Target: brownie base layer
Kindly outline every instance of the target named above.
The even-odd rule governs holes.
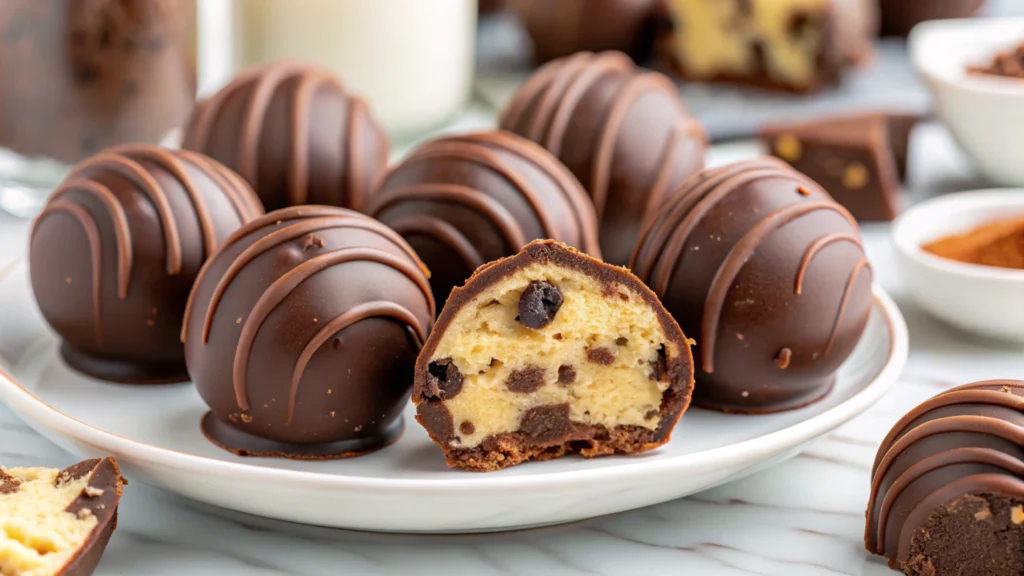
[[[215,445],[238,456],[293,459],[298,460],[325,460],[351,458],[371,453],[391,445],[399,439],[404,430],[404,418],[400,416],[380,434],[372,437],[317,444],[294,444],[272,440],[245,432],[228,423],[222,421],[209,411],[202,419],[201,426],[204,436]]]
[[[99,357],[81,351],[63,342],[60,349],[61,356],[72,369],[87,376],[114,383],[123,384],[158,385],[188,382],[189,378],[184,361],[171,363],[140,363]]]

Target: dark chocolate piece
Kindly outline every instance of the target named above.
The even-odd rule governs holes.
[[[1015,576],[1024,572],[1024,381],[994,380],[966,385],[941,393],[910,411],[895,425],[880,446],[872,470],[871,494],[866,515],[865,545],[870,552],[888,557],[890,567],[906,571],[907,575],[982,574],[989,576]]]
[[[431,283],[436,302],[444,302],[454,287],[462,284],[477,267],[499,258],[513,254],[533,239],[550,238],[565,242],[595,256],[599,255],[596,220],[593,209],[578,182],[555,158],[535,144],[510,133],[496,131],[439,138],[421,145],[387,175],[380,189],[373,215],[403,235],[432,272]]]
[[[555,317],[564,300],[562,295],[558,288],[546,282],[536,282],[529,285],[520,297],[518,308],[520,322],[530,328],[539,329],[549,324]]]
[[[592,53],[584,52],[551,62],[535,72],[517,91],[502,116],[500,126],[541,144],[564,163],[588,190],[600,223],[601,251],[606,262],[623,265],[627,263],[646,216],[657,211],[670,192],[691,175],[703,167],[707,141],[703,128],[689,113],[675,85],[663,74],[637,69],[625,54],[617,52]]]
[[[972,65],[967,68],[968,73],[1000,76],[1009,78],[1024,79],[1024,42],[1021,42],[1012,48],[998,52],[993,56],[989,62],[983,65]]]
[[[532,460],[545,460],[576,452],[586,457],[644,452],[664,444],[689,402],[692,386],[692,358],[689,352],[690,342],[648,288],[623,268],[604,264],[564,245],[550,240],[532,242],[518,254],[480,267],[464,287],[455,288],[417,360],[413,396],[418,420],[442,449],[449,465],[473,471],[490,471]],[[573,303],[571,318],[560,315],[542,328],[525,330],[517,319],[516,296],[542,278],[574,278],[560,289]],[[663,339],[659,347],[638,336],[585,350],[588,343],[599,337],[580,326],[584,323],[601,322],[606,316],[590,317],[587,309],[613,317],[628,313],[639,330]],[[445,362],[445,372],[458,361],[458,372],[465,375],[458,397],[438,400],[438,373]],[[614,399],[619,386],[630,388],[631,395],[646,396],[623,405]],[[649,362],[661,366],[663,378],[649,378]],[[575,367],[587,362],[588,355],[598,359],[578,372]],[[506,429],[510,417],[519,423],[515,430]],[[474,322],[487,322],[487,331],[477,329]],[[515,410],[514,414],[494,415],[503,410]],[[461,351],[449,356],[447,346]],[[473,347],[461,339],[472,338]]]
[[[866,326],[872,301],[872,275],[862,247],[858,226],[850,214],[812,181],[775,158],[763,158],[705,170],[681,186],[659,214],[649,222],[631,264],[633,271],[655,291],[686,333],[698,335],[695,355],[700,359],[694,404],[727,412],[764,413],[798,408],[819,400],[832,388],[837,370],[853,350]],[[784,368],[776,361],[782,348],[789,349]]]
[[[247,184],[224,166],[200,154],[145,145],[132,145],[111,149],[78,164],[50,196],[31,233],[29,255],[31,282],[37,303],[47,321],[62,338],[61,355],[73,368],[90,376],[117,382],[158,383],[188,380],[179,335],[187,297],[201,266],[227,236],[263,211]]]
[[[802,93],[816,91],[836,83],[845,69],[869,60],[873,53],[873,43],[878,27],[878,0],[826,0],[812,4],[802,0],[723,0],[711,2],[704,0],[669,0],[667,4],[675,29],[660,40],[662,51],[670,56],[669,63],[684,80],[734,83],[766,89]]]
[[[199,392],[213,412],[203,420],[203,430],[212,441],[238,454],[309,459],[348,457],[372,451],[393,442],[402,429],[401,413],[411,388],[414,359],[430,329],[435,310],[425,269],[407,244],[396,233],[375,220],[349,210],[320,206],[299,207],[277,210],[250,223],[231,236],[200,274],[188,305],[183,333],[189,372]],[[454,382],[449,372],[446,387]]]
[[[956,18],[965,18],[976,14],[984,4],[986,0],[880,0],[881,12],[881,31],[883,35],[906,36],[914,26],[924,21],[930,20]]]
[[[183,147],[206,153],[236,171],[251,184],[267,211],[293,205],[315,204],[338,206],[366,213],[371,203],[372,193],[386,167],[389,148],[387,137],[361,98],[347,91],[332,73],[310,65],[291,61],[279,61],[243,72],[220,91],[198,104],[185,131]]]
[[[581,51],[619,50],[628,54],[638,63],[643,63],[651,56],[658,31],[667,25],[659,0],[508,0],[509,7],[522,23],[532,42],[534,62],[542,63]]]
[[[906,172],[910,134],[917,121],[917,116],[880,113],[867,113],[772,125],[761,129],[761,138],[773,154],[824,187],[834,199],[848,209],[858,221],[892,221],[898,214],[902,204],[900,183]]]

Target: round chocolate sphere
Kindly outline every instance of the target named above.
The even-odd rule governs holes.
[[[880,0],[881,16],[881,27],[883,35],[893,35],[906,36],[914,26],[924,21],[937,19],[966,18],[978,12],[985,3],[985,0]]]
[[[620,50],[627,53],[638,62],[643,62],[649,58],[653,50],[659,25],[667,20],[660,9],[660,0],[509,0],[508,5],[521,21],[532,41],[534,61],[544,62],[580,51]]]
[[[386,168],[388,153],[387,137],[361,98],[346,91],[339,80],[330,72],[302,63],[280,61],[240,73],[232,82],[207,99],[198,103],[186,128],[183,147],[208,154],[236,171],[251,184],[267,211],[292,205],[321,204],[366,211],[374,187]]]
[[[818,185],[778,160],[763,158],[702,171],[683,184],[647,225],[631,262],[632,271],[653,289],[685,332],[698,340],[693,356],[698,359],[694,403],[727,412],[766,413],[801,407],[821,399],[834,385],[835,373],[855,347],[867,323],[872,300],[872,274],[861,243],[859,229],[853,217]]]
[[[551,62],[534,73],[518,90],[502,116],[499,126],[541,144],[565,164],[586,188],[594,204],[600,224],[601,249],[606,262],[622,265],[627,264],[646,216],[656,211],[671,191],[703,166],[707,144],[704,130],[689,114],[675,85],[663,74],[638,70],[625,55],[617,52],[606,52],[601,54],[581,53]]]
[[[599,258],[596,217],[584,190],[570,172],[543,148],[511,133],[496,131],[440,138],[421,145],[390,172],[381,186],[374,211],[375,217],[402,234],[432,271],[431,283],[436,302],[445,302],[453,287],[459,286],[482,264],[517,253],[526,244],[537,239],[556,239]]]
[[[61,355],[73,368],[88,375],[115,382],[160,383],[187,380],[183,348],[178,338],[187,297],[200,267],[219,244],[244,223],[263,213],[254,192],[234,173],[212,160],[199,154],[144,145],[131,145],[108,150],[79,163],[49,198],[31,231],[29,252],[30,278],[41,313],[62,339]]]
[[[890,567],[912,574],[969,574],[1019,575],[1024,564],[1024,437],[1024,381],[990,380],[953,388],[926,401],[901,418],[881,443],[872,468],[871,494],[867,509],[865,541],[868,551],[888,557]],[[973,568],[965,571],[965,561]]]
[[[426,270],[403,238],[377,221],[349,210],[318,205],[280,209],[248,224],[231,237],[203,269],[190,296],[182,338],[190,376],[211,410],[203,420],[203,432],[215,443],[238,454],[313,459],[352,456],[378,449],[395,440],[404,427],[401,414],[410,394],[415,359],[432,325],[434,309]]]

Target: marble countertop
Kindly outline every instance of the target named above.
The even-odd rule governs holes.
[[[911,352],[906,372],[894,389],[873,409],[816,443],[802,455],[757,475],[681,500],[565,526],[510,533],[458,536],[385,535],[307,527],[238,514],[204,506],[135,482],[127,490],[121,506],[121,521],[97,575],[105,576],[325,574],[378,575],[570,575],[691,574],[713,576],[768,575],[803,576],[891,574],[880,559],[870,557],[863,549],[863,511],[867,501],[870,467],[879,441],[902,414],[928,397],[954,385],[989,378],[1024,377],[1024,350],[978,341],[930,318],[906,296],[889,242],[888,225],[868,225],[864,230],[867,250],[880,282],[902,308],[911,332]],[[912,202],[943,193],[984,187],[941,126],[924,124],[915,134],[908,196]],[[0,405],[0,464],[11,466],[64,466],[74,458],[40,437]],[[28,223],[0,214],[0,269],[24,252]],[[755,150],[749,142],[715,147],[712,162]]]

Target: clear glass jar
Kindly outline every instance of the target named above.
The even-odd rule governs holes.
[[[31,215],[70,165],[109,146],[129,142],[158,142],[186,120],[195,99],[195,0],[1,0],[0,5],[0,208],[21,215]]]

